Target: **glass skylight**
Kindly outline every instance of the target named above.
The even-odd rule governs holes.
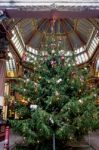
[[[29,46],[27,50],[33,54],[36,55],[38,55],[38,51],[30,47]]]
[[[15,61],[11,53],[9,51],[8,55],[10,58],[10,59],[6,61],[7,72],[8,71],[16,71],[16,68]]]
[[[17,50],[20,56],[22,56],[24,51],[24,48],[22,44],[22,41],[19,36],[17,32],[18,31],[12,30],[13,37],[11,38],[13,39],[11,39]]]
[[[90,45],[88,49],[86,47],[86,46],[79,48],[76,50],[74,52],[76,63],[76,64],[80,64],[84,63],[88,61],[89,57],[91,57],[96,48],[99,43],[99,38],[97,37],[97,33],[94,38],[92,40]],[[71,51],[60,50],[59,52],[60,56],[62,54],[64,54],[64,56],[68,57],[72,55],[74,53]],[[35,55],[35,57],[33,56],[34,59],[38,54],[38,51],[30,47],[28,47],[28,51],[32,53],[31,54]],[[42,56],[47,55],[47,52],[43,51],[42,50],[42,54],[41,52]],[[89,52],[87,54],[86,50],[87,51]]]
[[[73,53],[78,54],[82,52],[85,51],[85,46],[83,47],[78,48],[80,49],[75,50],[75,52]]]
[[[43,32],[38,31],[40,30],[35,30],[38,28],[38,24],[37,23],[34,29],[34,24],[31,23],[34,22],[30,20],[30,27],[28,23],[28,29],[31,29],[29,35],[27,33],[29,32],[25,32],[24,34],[25,29],[23,30],[22,26],[27,26],[27,23],[23,21],[22,20],[22,25],[20,22],[20,26],[15,25],[15,27],[12,31],[13,37],[12,35],[12,39],[11,39],[16,49],[21,57],[22,57],[24,52],[26,52],[26,57],[25,61],[31,61],[33,58],[35,61],[36,57],[40,56],[42,58],[48,55],[47,48],[46,48],[50,39],[51,38],[53,38],[54,45],[52,45],[50,49],[55,50],[55,44],[57,49],[57,45],[60,44],[59,54],[62,55],[63,53],[65,57],[70,57],[73,53],[75,56],[76,64],[81,64],[87,62],[91,57],[99,44],[99,37],[97,36],[98,32],[93,26],[90,27],[90,31],[87,39],[84,43],[84,38],[86,34],[86,32],[82,32],[80,34],[80,30],[79,29],[79,34],[81,37],[80,39],[78,35],[78,37],[76,40],[72,41],[72,36],[74,36],[74,34],[70,33],[70,35],[68,33],[68,39],[67,37],[66,39],[66,35],[60,35],[60,34],[56,36],[51,34],[46,36],[46,33],[45,34],[44,33],[45,37],[41,38],[41,37],[43,34]],[[89,24],[83,20],[81,20],[81,26],[83,30],[83,26],[87,25],[88,25],[89,28]],[[76,46],[76,45],[78,41],[78,46]],[[33,25],[33,31],[32,28],[31,28]],[[83,33],[85,34],[83,36],[82,33]],[[84,25],[82,23],[86,23]],[[41,22],[43,21],[42,19]],[[71,34],[71,37],[69,37],[70,36]],[[60,39],[62,40],[57,40]],[[22,29],[22,33],[21,31]],[[79,42],[80,40],[80,44]]]
[[[16,75],[16,64],[12,54],[11,53],[10,51],[8,54],[9,58],[10,59],[6,61],[6,69],[7,77],[15,77]]]
[[[90,44],[88,51],[89,56],[93,56],[92,55],[94,52],[96,48],[99,44],[99,37],[97,36],[97,32],[94,38],[93,38]]]

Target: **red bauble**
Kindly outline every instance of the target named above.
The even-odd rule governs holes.
[[[51,63],[52,68],[54,68],[56,65],[56,61],[52,60]]]
[[[63,63],[64,65],[65,58],[63,54],[61,57],[62,64]]]
[[[64,56],[61,56],[61,60],[64,60],[65,59]]]

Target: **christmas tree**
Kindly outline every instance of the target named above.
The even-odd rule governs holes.
[[[97,97],[97,89],[93,87],[92,89],[88,82],[88,72],[87,68],[78,68],[75,64],[75,58],[73,54],[71,57],[66,57],[65,54],[61,53],[61,49],[58,45],[54,44],[55,42],[50,41],[45,48],[47,54],[42,57],[40,56],[31,62],[31,65],[34,71],[28,74],[28,80],[22,80],[18,83],[20,88],[15,87],[15,91],[21,95],[22,95],[26,102],[27,103],[23,103],[17,100],[16,107],[16,111],[19,115],[21,117],[17,120],[12,121],[12,125],[15,129],[18,132],[25,137],[27,142],[34,145],[36,150],[48,150],[55,149],[55,141],[53,141],[54,146],[52,149],[52,139],[55,140],[56,138],[56,150],[60,149],[59,144],[63,150],[62,146],[66,145],[71,142],[77,140],[90,131],[94,130],[99,128],[99,111],[98,113],[99,108],[96,104],[95,101]]]

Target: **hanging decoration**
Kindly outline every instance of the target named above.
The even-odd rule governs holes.
[[[35,104],[31,104],[30,107],[31,110],[36,110],[38,106]]]
[[[54,60],[52,60],[51,63],[52,68],[54,68],[56,65],[56,61]]]
[[[60,79],[62,78],[58,79],[56,83],[58,84],[63,81],[61,80],[63,79]]]
[[[65,59],[64,55],[61,56],[61,61],[64,66]]]

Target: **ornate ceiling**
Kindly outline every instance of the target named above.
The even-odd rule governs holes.
[[[79,65],[87,63],[90,60],[94,57],[97,57],[97,54],[99,54],[99,38],[98,34],[99,26],[99,20],[97,19],[62,19],[58,18],[50,19],[36,19],[34,18],[30,19],[11,19],[5,20],[1,23],[6,31],[2,30],[5,35],[6,32],[6,36],[7,38],[9,43],[8,50],[8,55],[10,59],[6,61],[7,67],[7,76],[13,77],[17,76],[20,69],[18,64],[23,64],[24,67],[27,67],[27,62],[29,62],[29,57],[31,56],[34,60],[39,54],[42,58],[47,55],[47,51],[46,47],[49,40],[53,39],[53,43],[55,44],[50,47],[53,51],[59,50],[60,54],[64,54],[64,56],[68,57],[72,55],[73,53],[75,56],[76,64]],[[59,48],[60,45],[60,50]]]
[[[56,45],[55,50],[59,49],[58,48],[58,45],[60,45],[62,51],[66,56],[70,56],[73,52],[74,53],[77,59],[77,64],[84,63],[88,61],[92,56],[96,49],[99,45],[98,31],[99,25],[98,19],[62,19],[58,18],[54,19],[36,19],[32,18],[34,19],[19,19],[21,20],[15,19],[11,19],[5,22],[4,23],[5,29],[9,31],[9,33],[11,36],[10,40],[11,46],[10,44],[10,49],[16,49],[19,56],[22,57],[25,50],[27,57],[30,54],[34,56],[38,55],[42,55],[42,56],[47,54],[46,49],[47,42],[52,38],[53,38],[54,42]]]
[[[53,40],[54,45],[51,45],[51,49],[55,51],[58,50],[60,54],[64,54],[64,56],[68,57],[72,55],[72,52],[75,56],[75,60],[76,60],[75,64],[79,65],[84,64],[90,61],[91,59],[96,58],[99,53],[99,19],[97,18],[99,15],[99,0],[93,1],[95,0],[84,0],[82,4],[81,0],[77,1],[73,0],[72,1],[68,0],[56,1],[52,0],[49,2],[46,0],[39,0],[37,3],[33,0],[26,1],[20,0],[7,0],[5,1],[0,2],[0,23],[3,27],[6,34],[6,37],[9,43],[8,50],[9,60],[7,60],[7,66],[8,70],[16,72],[19,69],[18,64],[22,64],[25,68],[28,61],[29,63],[29,55],[34,59],[39,55],[43,58],[47,53],[47,49],[46,51],[47,44],[50,39],[54,39]],[[59,48],[60,45],[60,50]]]

